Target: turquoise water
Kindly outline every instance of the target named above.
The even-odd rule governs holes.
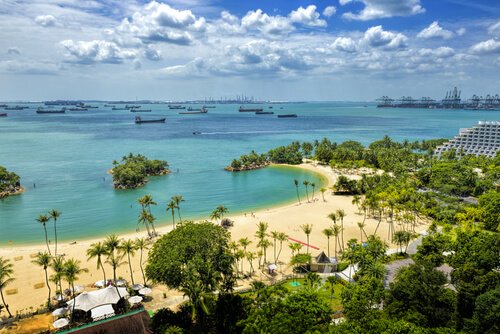
[[[106,235],[112,232],[134,231],[137,227],[138,206],[135,199],[150,193],[159,205],[153,209],[159,224],[171,223],[165,212],[165,203],[173,194],[183,194],[185,201],[180,208],[183,218],[206,218],[217,205],[223,204],[233,213],[250,212],[266,206],[282,204],[295,199],[293,179],[306,180],[320,184],[321,181],[315,173],[291,168],[270,168],[242,173],[230,173],[222,170],[232,159],[253,149],[259,152],[296,140],[303,141],[326,137],[339,142],[350,138],[366,144],[387,134],[396,139],[426,139],[455,136],[459,128],[472,126],[480,120],[500,120],[500,111],[469,111],[402,109],[379,109],[354,103],[305,103],[273,105],[275,113],[298,113],[297,119],[279,119],[272,115],[257,115],[237,112],[238,105],[220,105],[205,115],[180,115],[163,105],[146,105],[154,112],[141,114],[145,118],[162,116],[168,118],[165,124],[134,124],[133,119],[135,115],[127,111],[115,111],[102,107],[84,112],[70,112],[60,115],[36,115],[34,103],[29,110],[9,111],[8,118],[0,118],[0,164],[21,175],[26,192],[20,196],[12,196],[0,202],[0,245],[38,242],[42,240],[43,229],[34,221],[38,215],[54,208],[62,212],[58,231],[61,239],[68,240]],[[152,178],[144,188],[125,191],[113,190],[110,176],[106,174],[114,159],[118,160],[128,152],[141,153],[149,157],[168,160],[174,173],[163,177]]]

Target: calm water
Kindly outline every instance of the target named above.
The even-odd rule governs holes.
[[[168,118],[165,124],[133,124],[134,114],[127,111],[115,111],[102,107],[83,112],[70,112],[60,115],[37,115],[33,104],[29,110],[9,111],[8,118],[0,118],[0,164],[21,175],[26,191],[23,195],[10,197],[0,202],[0,246],[12,240],[15,244],[41,241],[43,231],[34,218],[54,207],[62,212],[58,231],[62,239],[67,240],[105,235],[112,232],[136,230],[139,208],[135,199],[150,193],[159,205],[153,211],[161,224],[169,223],[165,210],[166,201],[174,194],[182,194],[186,200],[181,207],[182,218],[205,218],[217,205],[224,204],[232,213],[248,212],[267,206],[293,201],[295,197],[293,179],[308,180],[319,185],[322,181],[316,174],[292,168],[272,168],[242,173],[229,173],[222,170],[232,159],[253,149],[263,152],[278,145],[287,144],[293,140],[310,141],[326,137],[339,142],[352,139],[366,144],[387,134],[396,139],[426,139],[455,136],[459,128],[472,126],[480,120],[500,120],[500,111],[419,110],[415,109],[383,109],[351,103],[307,103],[275,105],[272,110],[276,113],[298,113],[297,119],[279,119],[274,115],[255,115],[251,113],[238,113],[236,105],[219,105],[204,115],[180,115],[163,105],[142,106],[154,112],[141,114],[145,118],[162,116]],[[164,177],[152,178],[145,188],[126,191],[115,191],[106,172],[114,159],[118,160],[130,152],[144,154],[149,157],[167,160],[174,173]]]

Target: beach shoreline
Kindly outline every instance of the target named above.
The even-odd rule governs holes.
[[[245,213],[229,215],[226,217],[234,221],[234,226],[229,229],[232,241],[236,241],[246,237],[253,241],[248,247],[248,251],[257,251],[257,242],[254,236],[258,222],[264,221],[269,224],[268,232],[277,231],[286,233],[290,238],[305,241],[306,237],[299,226],[312,223],[313,227],[309,244],[327,252],[327,240],[321,231],[331,226],[333,222],[327,218],[327,214],[341,208],[346,214],[344,221],[344,241],[354,238],[360,239],[360,231],[356,223],[364,218],[359,214],[356,206],[352,204],[352,196],[334,195],[329,189],[325,194],[325,202],[318,188],[314,200],[308,202],[306,198],[301,198],[301,204],[296,200],[286,204]],[[15,281],[5,288],[5,292],[14,292],[6,295],[6,301],[13,312],[27,312],[31,309],[40,307],[46,300],[48,291],[44,283],[44,271],[39,267],[31,263],[38,252],[47,251],[47,246],[42,242],[36,245],[17,245],[0,247],[0,256],[11,260],[14,267],[14,275]],[[66,259],[75,258],[81,262],[82,267],[90,269],[88,273],[83,273],[75,285],[83,285],[90,290],[93,283],[103,279],[101,271],[97,269],[95,259],[87,261],[86,251],[92,243],[104,240],[105,236],[72,242],[58,243],[58,254],[64,254]],[[326,188],[332,186],[340,174],[329,167],[308,163],[293,167],[306,169],[320,174],[327,182]],[[156,286],[154,296],[155,306],[146,306],[154,309],[162,307],[167,300],[173,296],[179,297],[182,293],[170,290],[163,286]],[[279,261],[281,272],[289,272],[288,260],[291,256],[291,251],[285,241]],[[142,277],[139,268],[139,254],[131,259],[135,281],[142,282]],[[146,237],[146,230],[141,232],[117,234],[121,239],[132,239]],[[130,274],[127,264],[118,268],[116,275],[130,281]],[[365,230],[367,234],[373,233],[377,224],[376,220],[368,217]],[[382,223],[377,234],[387,241],[388,229],[388,224]],[[172,230],[172,225],[157,227],[157,231],[162,235]],[[269,247],[267,260],[273,262],[273,247]],[[109,278],[112,272],[110,266],[104,265]],[[249,265],[247,261],[243,261],[244,270],[249,271]],[[334,251],[334,243],[330,239],[330,254]],[[256,278],[265,278],[264,274],[259,271]],[[311,255],[315,256],[321,251],[314,251]],[[166,300],[162,297],[164,293],[169,296]],[[147,251],[143,259],[145,264],[147,257]],[[424,229],[423,225],[419,225],[418,230]],[[257,261],[254,261],[254,267],[257,268]],[[357,178],[356,174],[347,176]],[[30,298],[21,298],[26,296]]]

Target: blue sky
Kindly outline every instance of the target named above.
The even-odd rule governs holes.
[[[0,4],[0,40],[4,46],[0,52],[0,100],[93,99],[147,99],[170,100],[233,97],[241,93],[271,100],[372,100],[382,95],[397,97],[404,95],[442,97],[446,91],[457,85],[462,91],[464,96],[498,94],[500,85],[500,5],[494,0],[364,0],[296,1],[175,0],[165,1],[117,0],[2,0]]]

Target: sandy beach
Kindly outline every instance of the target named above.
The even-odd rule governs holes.
[[[310,238],[310,244],[326,252],[327,248],[327,239],[321,232],[332,225],[331,219],[326,218],[328,214],[342,208],[346,214],[344,221],[344,241],[354,238],[360,239],[360,231],[356,223],[363,220],[363,216],[358,214],[358,208],[352,204],[352,196],[334,196],[329,189],[325,194],[325,202],[318,188],[315,193],[314,200],[308,203],[306,198],[301,198],[302,204],[295,203],[234,216],[227,216],[234,221],[234,226],[230,230],[232,239],[236,241],[246,236],[253,242],[247,249],[255,251],[257,242],[254,236],[257,225],[260,221],[267,222],[269,226],[268,232],[275,231],[284,232],[291,238],[306,242],[306,237],[299,225],[312,223],[313,229]],[[18,312],[30,312],[42,306],[46,300],[48,293],[45,283],[44,270],[31,262],[38,251],[46,251],[45,243],[40,245],[16,246],[0,248],[0,256],[11,260],[14,266],[14,273],[15,281],[8,285],[4,292],[6,301],[14,315]],[[59,243],[58,248],[58,254],[65,254],[65,259],[74,258],[80,260],[83,267],[90,271],[81,275],[75,285],[83,285],[88,290],[92,289],[93,283],[103,279],[101,270],[97,270],[95,259],[87,261],[86,250],[92,243],[103,240],[104,236],[100,239],[88,240],[78,240],[74,243]],[[149,309],[156,309],[175,304],[182,300],[181,294],[175,291],[171,291],[162,286],[154,286],[153,301],[145,306]],[[302,164],[301,167],[320,173],[328,179],[329,186],[334,183],[339,174],[324,166],[315,166],[311,164]],[[139,266],[139,257],[137,253],[132,262],[133,273],[136,283],[142,283],[142,278]],[[130,282],[130,274],[128,265],[123,265],[117,270],[117,275]],[[280,257],[280,261],[287,263],[292,253],[285,241]],[[365,230],[368,235],[374,232],[378,221],[367,218]],[[146,236],[146,230],[137,233],[118,235],[124,239],[133,239]],[[388,224],[383,221],[377,233],[387,241]],[[157,228],[160,234],[169,233],[171,226]],[[272,261],[274,247],[270,247],[267,252],[267,258]],[[109,265],[105,264],[107,278],[112,277],[112,271]],[[334,245],[334,237],[330,242],[330,253],[333,257]],[[249,270],[248,261],[244,260],[244,271]],[[284,264],[279,269],[283,271],[289,270],[288,265]],[[317,255],[319,251],[311,250],[312,256]],[[425,225],[419,225],[418,231],[425,229]],[[257,259],[252,265],[257,269]],[[346,176],[356,178],[356,174]],[[67,283],[63,283],[63,288],[67,288]],[[6,312],[2,312],[2,317],[6,316]]]

